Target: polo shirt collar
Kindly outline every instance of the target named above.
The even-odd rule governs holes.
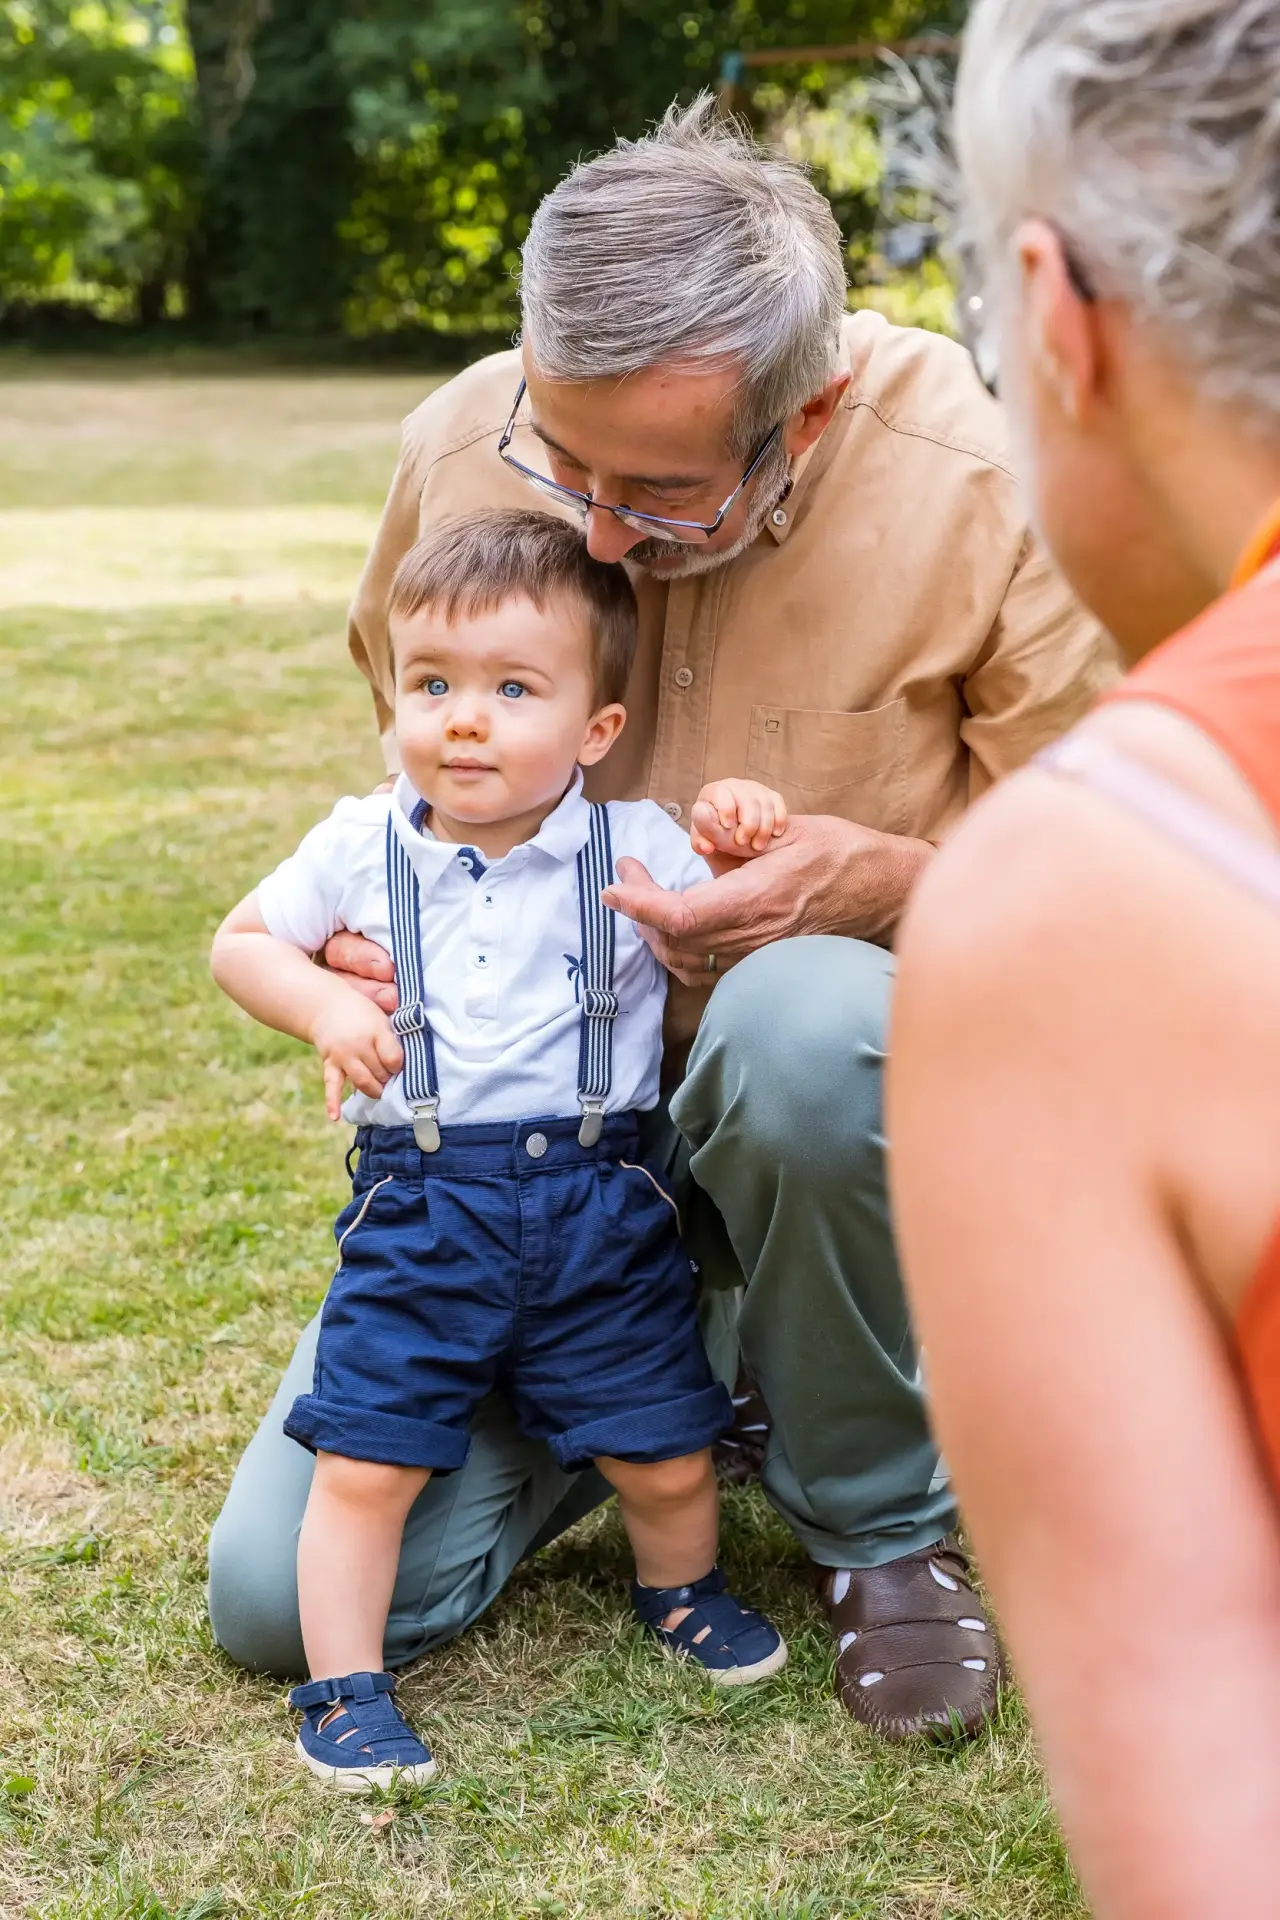
[[[590,806],[583,793],[583,775],[580,767],[575,767],[573,780],[565,795],[530,842],[526,843],[528,849],[541,851],[558,862],[566,862],[576,857],[588,840],[590,829]]]
[[[536,851],[562,864],[576,858],[590,835],[590,807],[583,793],[582,769],[575,768],[573,780],[563,799],[547,817],[535,837],[515,848],[500,861],[488,863],[492,867],[522,864]],[[391,816],[395,830],[408,851],[421,888],[431,888],[463,850],[459,844],[436,839],[425,822],[422,828],[413,826],[413,818],[424,802],[405,774],[399,774],[391,798]]]

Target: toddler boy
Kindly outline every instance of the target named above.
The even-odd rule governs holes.
[[[312,1771],[346,1791],[430,1778],[436,1763],[399,1713],[381,1650],[405,1516],[429,1476],[463,1466],[474,1407],[495,1386],[506,1392],[526,1433],[545,1439],[566,1470],[595,1463],[616,1490],[637,1563],[631,1598],[645,1626],[723,1685],[757,1681],[783,1666],[787,1647],[770,1623],[732,1598],[716,1565],[717,1499],[709,1446],[732,1421],[730,1397],[711,1376],[696,1325],[693,1281],[670,1197],[637,1155],[637,1115],[657,1102],[665,976],[633,925],[601,904],[618,855],[637,856],[660,884],[682,889],[709,875],[687,839],[655,802],[588,804],[580,770],[601,761],[619,734],[636,636],[635,601],[624,571],[591,560],[580,530],[541,512],[488,511],[435,529],[404,558],[391,594],[396,736],[404,770],[392,792],[343,801],[221,926],[212,953],[217,983],[258,1020],[314,1044],[322,1057],[327,1112],[357,1125],[353,1198],[336,1223],[339,1263],[324,1306],[312,1392],[295,1400],[285,1430],[317,1457],[297,1554],[301,1624],[311,1680],[290,1695],[303,1717],[296,1750]],[[697,812],[705,850],[745,858],[786,829],[782,800],[750,782],[718,782]],[[308,959],[340,927],[364,934],[392,952],[400,1006],[393,1017]]]

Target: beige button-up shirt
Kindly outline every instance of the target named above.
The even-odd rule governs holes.
[[[781,791],[792,811],[839,816],[884,832],[937,840],[979,793],[1069,728],[1119,672],[1111,644],[1078,606],[1033,540],[1008,462],[1003,414],[982,388],[966,352],[950,340],[859,312],[844,322],[841,355],[853,378],[835,419],[794,471],[794,486],[753,547],[711,573],[666,584],[635,574],[640,635],[622,737],[586,782],[592,799],[653,797],[687,828],[699,787],[714,777],[752,776]],[[495,451],[522,373],[515,351],[486,358],[434,392],[405,422],[400,464],[350,614],[352,656],[370,681],[388,770],[397,771],[387,607],[394,568],[422,529],[482,505],[552,506],[501,461]],[[707,995],[672,981],[666,1026],[673,1072],[700,1019]],[[514,450],[527,466],[547,470],[541,442],[518,428]]]
[[[939,335],[895,327],[867,311],[845,320],[841,355],[853,378],[836,417],[795,471],[795,485],[752,548],[711,573],[665,584],[638,575],[639,642],[622,738],[588,781],[593,798],[654,798],[686,826],[700,786],[713,777],[752,776],[780,790],[793,811],[832,814],[890,833],[937,839],[977,794],[1075,723],[1117,673],[1112,648],[1035,546],[1007,459],[1004,421],[960,347]],[[386,602],[395,566],[423,528],[482,505],[550,506],[495,451],[521,376],[514,350],[482,360],[434,392],[405,422],[400,464],[350,613],[350,651],[371,684],[388,770],[397,770]],[[546,470],[539,441],[517,428],[515,450],[527,465]]]

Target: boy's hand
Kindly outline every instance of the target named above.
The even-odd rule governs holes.
[[[779,794],[756,782],[743,779],[728,779],[704,785],[692,810],[691,846],[703,858],[718,856],[743,860],[762,852],[785,833],[788,823],[787,805]]]
[[[345,988],[340,1001],[335,993],[313,1020],[310,1037],[322,1058],[326,1112],[330,1120],[339,1120],[344,1085],[349,1081],[353,1088],[376,1100],[389,1079],[403,1067],[403,1051],[386,1014],[365,998]]]

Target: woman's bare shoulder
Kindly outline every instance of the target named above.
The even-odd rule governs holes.
[[[1085,960],[1086,971],[1146,969],[1150,942],[1167,942],[1173,926],[1183,953],[1237,914],[1252,922],[1257,908],[1241,894],[1237,899],[1211,866],[1108,795],[1035,763],[996,788],[970,811],[927,874],[906,920],[898,951],[909,965],[916,952],[944,952],[955,967],[969,957],[986,967],[995,948],[1027,979]],[[1139,761],[1256,838],[1274,843],[1277,831],[1259,801],[1223,750],[1181,715],[1152,703],[1127,703],[1103,708],[1084,723],[1079,732]]]

